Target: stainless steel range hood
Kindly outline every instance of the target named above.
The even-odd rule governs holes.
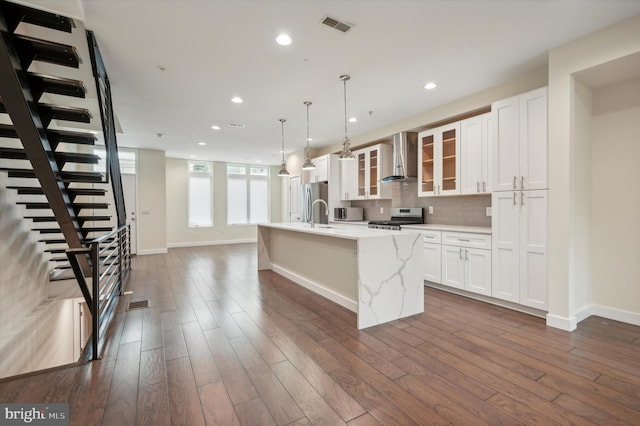
[[[418,163],[417,159],[418,155],[417,148],[418,134],[411,132],[402,132],[393,135],[393,164],[392,175],[383,178],[381,182],[411,181],[416,180]]]

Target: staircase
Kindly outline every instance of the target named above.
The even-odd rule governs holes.
[[[50,255],[52,278],[75,276],[89,306],[94,306],[97,318],[108,312],[107,307],[96,305],[98,298],[113,304],[113,299],[99,288],[90,291],[85,276],[100,282],[103,271],[112,271],[108,278],[117,277],[117,287],[110,280],[109,291],[119,293],[124,276],[123,267],[128,268],[128,255],[119,244],[126,240],[122,230],[126,222],[109,82],[95,38],[89,30],[79,39],[86,45],[74,46],[53,40],[66,39],[58,33],[79,34],[73,19],[6,1],[0,0],[0,171],[6,172],[9,179],[8,189],[16,191],[19,205],[23,205],[32,224],[32,230]],[[87,131],[90,125],[101,130],[107,154],[105,172],[93,171],[100,158],[92,152],[97,140],[96,132]],[[74,77],[84,60],[89,59],[91,64],[91,78],[83,82]],[[104,201],[108,189],[113,192],[114,206]],[[89,91],[97,95],[97,109],[95,99],[86,99]],[[90,58],[81,58],[78,52],[87,50]],[[108,251],[98,251],[104,245],[109,246]],[[97,342],[94,346],[94,357],[97,357]],[[97,110],[96,117],[90,111]]]

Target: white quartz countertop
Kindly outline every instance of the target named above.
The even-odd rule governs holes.
[[[417,224],[413,225],[402,225],[402,229],[423,230],[445,231],[454,232],[462,232],[484,234],[490,235],[492,232],[491,227],[470,226],[460,225],[430,224]],[[368,221],[356,221],[352,222],[342,221],[337,221],[330,224],[338,226],[359,225],[364,226],[368,225]]]
[[[345,226],[338,224],[317,224],[313,228],[307,223],[265,223],[258,226],[290,231],[299,232],[332,237],[357,240],[364,238],[373,238],[392,235],[404,235],[402,231],[396,231],[377,229],[371,229],[367,227],[358,227]]]
[[[419,224],[415,225],[403,225],[402,229],[443,231],[458,232],[474,233],[483,234],[491,234],[492,232],[491,227],[468,226],[460,225],[429,224]]]

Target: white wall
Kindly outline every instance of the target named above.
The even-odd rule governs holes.
[[[576,251],[576,243],[580,240],[576,235],[579,229],[571,225],[580,219],[581,212],[580,199],[571,196],[579,183],[576,178],[578,174],[572,157],[576,151],[576,145],[582,142],[576,136],[574,102],[575,92],[574,75],[579,72],[635,53],[640,52],[640,15],[553,49],[549,53],[549,229],[549,312],[546,324],[572,331],[577,325],[580,306],[578,294],[583,291],[583,283],[578,280],[585,268],[590,267],[581,260],[581,254]]]
[[[138,205],[139,209],[137,217],[138,235],[138,254],[167,253],[167,214],[166,210],[167,198],[165,171],[165,152],[157,150],[138,149]]]
[[[37,242],[38,234],[30,230],[33,222],[23,219],[25,209],[16,205],[16,191],[5,189],[6,181],[6,173],[0,172],[0,378],[12,376],[73,362],[73,317],[66,301],[58,301],[49,298],[49,278],[47,258],[43,251],[44,245]]]
[[[188,227],[188,161],[184,159],[166,158],[166,181],[167,237],[168,247],[175,247],[245,242],[255,242],[257,238],[257,225],[227,225],[227,208],[226,204],[227,194],[226,171],[226,163],[213,162],[214,209],[214,227],[202,227],[192,228]],[[276,222],[282,219],[282,206],[281,195],[283,187],[282,178],[277,176],[278,167],[271,167],[270,188],[270,216],[272,221]]]
[[[593,194],[592,206],[593,224],[593,254],[592,261],[594,289],[593,305],[630,313],[640,318],[640,210],[640,168],[637,163],[640,155],[640,78],[594,90],[593,145],[593,174],[592,178]]]
[[[575,239],[573,243],[573,249],[575,257],[571,266],[576,282],[581,283],[581,289],[575,293],[574,307],[579,310],[583,309],[592,304],[593,294],[591,282],[592,272],[590,268],[583,266],[591,264],[591,245],[592,217],[591,212],[592,172],[591,168],[592,162],[592,138],[591,134],[592,122],[592,90],[576,82],[575,87],[576,91],[573,104],[574,137],[579,143],[574,144],[571,169],[575,171],[574,181],[575,185],[572,194],[577,211],[572,222],[573,232]]]

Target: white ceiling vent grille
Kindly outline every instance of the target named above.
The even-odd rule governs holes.
[[[352,28],[353,24],[349,24],[345,22],[342,22],[336,19],[327,16],[323,18],[321,22],[326,25],[330,27],[346,33],[348,31]]]

